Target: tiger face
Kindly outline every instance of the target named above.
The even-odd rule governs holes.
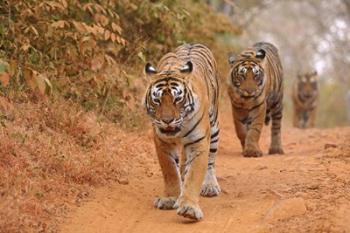
[[[241,97],[246,98],[250,98],[255,97],[260,95],[264,88],[265,83],[265,79],[264,70],[260,64],[260,62],[265,58],[265,53],[263,50],[259,50],[252,59],[246,59],[243,61],[237,61],[232,57],[230,57],[229,61],[232,66],[231,71],[231,79],[232,85],[234,89]]]
[[[189,74],[192,70],[192,63],[188,62],[183,68],[178,71],[157,72],[150,64],[147,64],[145,68],[146,74],[149,75],[152,80],[147,89],[145,99],[145,107],[149,116],[151,117],[153,124],[156,127],[157,133],[169,136],[176,136],[181,131],[185,118],[194,110],[195,100],[195,96],[190,86],[187,82],[185,76]]]
[[[299,97],[304,100],[311,99],[317,96],[318,91],[317,78],[316,79],[317,72],[315,71],[311,73],[307,73],[304,75],[298,75],[298,82],[297,86],[298,92]]]

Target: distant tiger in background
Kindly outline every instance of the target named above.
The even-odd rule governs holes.
[[[283,72],[277,48],[272,44],[264,42],[259,42],[239,54],[236,58],[232,56],[228,59],[231,66],[228,80],[229,84],[228,92],[231,100],[233,117],[236,133],[241,142],[244,157],[258,157],[263,156],[259,146],[259,140],[264,121],[267,126],[271,118],[272,119],[270,154],[284,154],[281,143],[281,129],[283,90]]]
[[[346,106],[347,110],[347,119],[349,123],[350,121],[350,90],[348,90],[346,94],[346,104],[347,108]]]
[[[150,82],[146,92],[144,103],[153,124],[155,145],[165,184],[165,196],[155,199],[155,207],[161,209],[177,209],[177,214],[197,220],[203,219],[203,214],[198,203],[200,194],[204,196],[215,196],[219,194],[220,188],[215,173],[215,159],[219,138],[218,107],[218,99],[219,91],[217,65],[212,53],[208,48],[200,44],[186,44],[179,47],[173,52],[164,55],[156,69],[148,63],[144,68]]]
[[[293,127],[303,128],[307,128],[315,126],[316,113],[318,104],[319,94],[317,77],[317,73],[315,70],[314,72],[308,73],[302,75],[298,74],[297,78],[295,81],[293,88],[292,96],[294,108],[293,123]]]

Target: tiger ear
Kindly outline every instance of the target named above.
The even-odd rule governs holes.
[[[188,61],[180,70],[181,73],[191,73],[193,69],[193,65],[191,61]]]
[[[235,56],[231,54],[231,55],[228,56],[228,62],[230,65],[234,64],[235,60],[236,60]]]
[[[264,59],[266,54],[265,50],[261,49],[259,49],[256,53],[256,58],[260,59]]]
[[[145,66],[145,73],[148,75],[156,74],[157,72],[155,68],[149,63],[148,62]]]

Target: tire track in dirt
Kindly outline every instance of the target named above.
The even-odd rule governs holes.
[[[314,129],[304,130],[288,128],[283,131],[283,143],[286,154],[282,156],[270,156],[265,154],[262,158],[243,158],[240,154],[240,145],[234,135],[230,117],[228,113],[223,115],[222,120],[220,149],[217,159],[217,167],[218,179],[223,191],[218,198],[201,198],[200,204],[204,213],[204,220],[196,224],[176,215],[175,210],[156,210],[152,204],[155,196],[161,194],[163,186],[161,173],[154,153],[145,160],[141,159],[142,163],[135,165],[129,176],[129,184],[98,189],[93,199],[73,211],[61,228],[61,232],[73,233],[107,233],[111,232],[126,233],[150,232],[155,233],[180,232],[203,233],[230,232],[241,233],[302,232],[350,232],[348,221],[350,214],[349,208],[350,198],[350,149],[341,147],[350,140],[350,128],[343,128],[327,130]],[[261,141],[262,150],[266,153],[269,142],[269,130],[265,128]]]

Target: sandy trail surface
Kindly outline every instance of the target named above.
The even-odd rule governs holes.
[[[162,175],[153,149],[146,155],[130,155],[132,166],[127,179],[123,184],[98,189],[93,197],[82,205],[74,209],[62,225],[60,231],[70,233],[141,233],[150,232],[154,233],[187,232],[195,233],[218,232],[250,233],[297,232],[328,232],[341,233],[350,232],[350,128],[322,129],[312,129],[302,130],[284,127],[283,132],[283,143],[286,154],[281,156],[272,155],[266,155],[270,138],[269,129],[265,128],[260,144],[265,154],[260,158],[242,158],[240,145],[234,134],[234,130],[229,112],[221,115],[221,138],[219,152],[217,158],[217,173],[222,192],[219,197],[207,198],[201,197],[200,204],[204,214],[204,219],[200,222],[194,223],[176,215],[176,210],[157,210],[152,206],[154,198],[162,193],[163,187]],[[152,147],[152,133],[139,134]]]

